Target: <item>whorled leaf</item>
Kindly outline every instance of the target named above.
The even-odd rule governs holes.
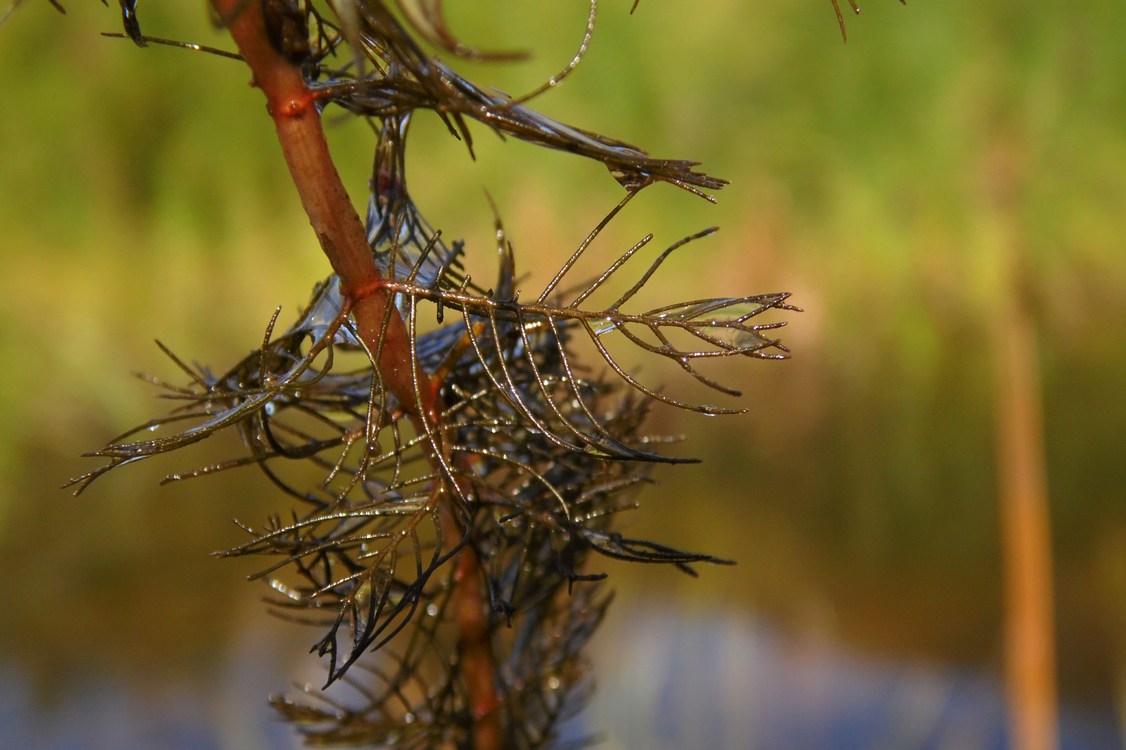
[[[393,399],[381,391],[370,366],[336,373],[333,354],[357,348],[344,316],[338,286],[333,280],[318,286],[314,299],[297,324],[218,378],[196,371],[192,386],[169,394],[189,402],[158,427],[194,418],[200,422],[177,434],[133,443],[115,442],[97,454],[113,459],[108,468],[187,444],[229,427],[238,427],[250,456],[173,479],[254,463],[308,509],[285,522],[274,518],[263,529],[246,528],[251,540],[223,554],[259,554],[278,558],[258,575],[273,581],[280,607],[326,612],[328,630],[316,649],[329,658],[330,681],[337,678],[366,651],[392,638],[426,601],[428,580],[451,556],[435,516],[439,494],[452,487],[445,477],[423,469],[427,439],[409,432]],[[535,586],[545,591],[545,576],[568,584],[581,578],[579,562],[589,550],[634,561],[686,564],[714,559],[620,537],[607,528],[612,512],[630,506],[618,497],[646,478],[644,472],[605,458],[659,459],[639,433],[645,402],[614,397],[615,384],[578,377],[569,359],[566,336],[588,318],[607,316],[571,305],[500,303],[491,297],[437,288],[392,281],[389,286],[408,299],[411,322],[421,301],[438,301],[461,312],[462,320],[415,337],[414,349],[425,372],[441,376],[444,434],[469,504],[494,510],[483,529],[467,504],[464,511],[473,544],[498,566],[511,557],[503,550],[541,550],[551,558],[536,563]],[[512,568],[494,570],[491,587],[499,609],[516,611],[524,598]],[[300,488],[283,478],[276,465],[287,460],[311,461],[324,472],[320,488]],[[704,313],[714,316],[716,305],[692,304],[646,321],[659,330],[669,321],[689,325]],[[299,582],[284,583],[273,577],[283,567],[297,572]],[[515,272],[506,260],[503,275]]]
[[[452,561],[471,549],[490,604],[485,624],[503,707],[504,747],[548,747],[587,691],[582,649],[608,603],[589,564],[593,555],[679,567],[727,561],[621,535],[613,525],[657,461],[684,461],[658,452],[665,439],[643,433],[644,416],[654,400],[710,414],[737,410],[678,400],[647,384],[619,359],[623,347],[673,361],[700,383],[727,395],[739,393],[702,372],[701,361],[727,357],[786,357],[772,312],[794,310],[785,294],[728,296],[643,307],[640,294],[671,254],[715,230],[700,232],[668,247],[624,285],[623,270],[653,241],[648,235],[614,260],[592,281],[564,290],[575,267],[607,225],[642,187],[662,180],[703,196],[726,183],[695,171],[693,162],[655,159],[629,144],[552,121],[509,96],[483,91],[422,50],[409,25],[448,52],[474,57],[445,27],[439,2],[397,3],[400,16],[381,0],[345,0],[328,4],[282,0],[265,5],[270,44],[302,69],[322,108],[332,103],[378,121],[366,230],[373,261],[408,328],[410,362],[434,390],[436,419],[411,421],[410,414],[423,400],[405,405],[383,387],[381,347],[359,340],[336,278],[320,284],[292,327],[275,336],[276,313],[259,347],[218,376],[168,354],[190,381],[185,387],[155,381],[178,406],[93,453],[108,463],[73,482],[79,492],[107,470],[190,445],[224,431],[236,431],[246,448],[243,456],[167,477],[171,482],[254,464],[295,506],[257,525],[239,523],[247,538],[222,556],[259,556],[274,613],[320,630],[312,649],[326,660],[328,683],[351,688],[349,701],[311,690],[312,703],[277,698],[273,705],[315,745],[344,744],[408,747],[466,747],[474,727],[451,602],[458,583]],[[406,187],[405,156],[410,118],[417,109],[431,109],[471,148],[467,119],[476,119],[500,134],[599,160],[628,191],[534,299],[520,299],[513,251],[497,219],[497,281],[485,290],[464,273],[462,243],[448,243],[422,218]],[[580,343],[599,354],[606,372],[592,372],[574,354]],[[128,36],[146,44],[131,3],[122,2]],[[594,2],[580,51],[560,76],[575,68],[590,40],[596,6]]]
[[[320,43],[309,55],[309,82],[324,107],[332,102],[354,113],[384,119],[422,109],[433,110],[472,151],[472,140],[465,118],[479,121],[501,135],[510,135],[538,145],[581,155],[604,163],[617,181],[632,192],[655,182],[668,182],[714,202],[705,191],[721,189],[727,181],[695,171],[696,161],[654,158],[631,144],[553,120],[521,103],[500,93],[487,93],[426,53],[386,3],[379,0],[354,0],[339,4],[348,11],[339,18],[327,18],[309,2],[305,6],[312,39]],[[446,29],[439,8],[422,2],[425,29]],[[575,59],[565,71],[573,69],[579,63]],[[583,44],[577,58],[586,51]]]
[[[468,745],[472,730],[472,715],[465,701],[458,662],[448,646],[452,639],[449,620],[451,580],[446,580],[424,612],[420,613],[409,630],[402,631],[377,654],[367,654],[341,682],[327,693],[314,685],[301,686],[300,695],[275,695],[270,702],[283,718],[295,725],[309,747],[334,746],[429,748],[460,748]],[[562,725],[584,705],[592,689],[584,648],[600,622],[611,599],[597,584],[587,584],[570,593],[564,590],[547,591],[535,607],[524,610],[504,625],[495,627],[494,650],[503,657],[498,672],[506,717],[504,747],[520,750],[558,746]]]

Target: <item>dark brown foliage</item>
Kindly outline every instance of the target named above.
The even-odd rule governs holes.
[[[280,335],[274,316],[258,349],[220,374],[173,359],[187,376],[187,386],[158,383],[178,408],[121,436],[93,454],[108,463],[73,482],[79,491],[109,469],[190,445],[223,430],[237,430],[247,451],[227,462],[167,477],[175,481],[249,465],[257,466],[290,502],[291,509],[244,528],[248,539],[222,556],[258,555],[276,613],[320,629],[313,650],[327,659],[327,683],[346,682],[353,694],[343,699],[310,689],[309,703],[279,696],[273,705],[314,744],[460,748],[472,743],[474,720],[453,593],[462,584],[453,561],[468,549],[479,559],[485,624],[506,747],[546,747],[589,691],[582,651],[610,600],[590,565],[591,552],[629,561],[671,564],[690,572],[692,563],[724,561],[617,534],[612,521],[647,480],[652,462],[678,462],[657,452],[663,440],[643,432],[645,412],[654,400],[709,414],[731,410],[678,400],[648,386],[618,362],[606,341],[617,339],[674,362],[711,389],[739,395],[700,372],[699,360],[720,357],[782,358],[787,351],[773,335],[784,323],[759,316],[790,307],[786,293],[700,299],[634,311],[634,299],[672,252],[715,231],[703,231],[667,248],[620,284],[649,248],[650,236],[628,249],[593,280],[575,285],[567,276],[604,227],[638,191],[655,182],[668,182],[702,196],[726,183],[696,171],[691,161],[656,159],[625,143],[556,122],[515,101],[486,93],[423,50],[420,37],[457,56],[481,56],[449,34],[439,4],[351,0],[334,4],[266,2],[263,16],[271,45],[302,72],[320,110],[332,104],[371,120],[377,136],[366,230],[373,260],[409,335],[408,359],[416,378],[412,404],[385,387],[383,340],[365,341],[353,323],[350,299],[335,276],[317,285],[307,309]],[[491,288],[482,288],[462,272],[463,245],[449,244],[426,222],[407,190],[404,165],[411,116],[419,110],[431,110],[471,149],[470,119],[501,133],[601,161],[627,192],[534,300],[517,297],[515,255],[497,219],[499,269]],[[140,45],[154,40],[142,35],[132,3],[122,2],[126,34]],[[576,360],[576,341],[588,342],[606,365],[593,370]],[[432,422],[409,418],[432,400],[438,412]]]

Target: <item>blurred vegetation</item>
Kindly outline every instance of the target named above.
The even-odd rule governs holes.
[[[691,582],[660,571],[660,584],[693,599],[751,608],[795,629],[827,610],[833,636],[874,652],[996,669],[1001,652],[989,327],[999,287],[998,242],[1015,236],[1040,333],[1057,580],[1058,635],[1063,699],[1107,706],[1126,669],[1126,244],[1121,237],[1126,196],[1125,4],[1102,0],[1078,6],[1005,0],[867,4],[842,46],[829,3],[646,2],[630,17],[625,3],[604,4],[588,59],[564,85],[536,103],[554,117],[636,143],[657,155],[701,160],[709,172],[732,180],[715,208],[664,186],[646,192],[599,241],[614,253],[652,229],[666,243],[712,223],[724,230],[669,266],[663,281],[707,293],[789,291],[805,310],[785,333],[795,358],[783,364],[751,363],[739,371],[750,416],[710,420],[660,413],[657,427],[690,435],[684,452],[706,458],[705,466],[667,473],[634,523],[649,536],[740,560]],[[196,671],[221,653],[232,620],[254,601],[237,565],[205,556],[236,538],[231,515],[256,519],[272,505],[265,482],[227,477],[158,489],[159,476],[186,466],[149,464],[116,475],[77,502],[55,488],[90,466],[77,457],[153,411],[152,391],[127,376],[134,369],[179,378],[149,340],[157,335],[183,356],[221,365],[255,345],[275,304],[292,310],[328,270],[305,223],[261,103],[240,63],[171,48],[140,49],[96,32],[120,30],[114,10],[75,0],[62,18],[45,3],[27,3],[0,32],[0,65],[9,103],[0,119],[0,223],[3,227],[0,354],[10,369],[0,399],[0,552],[5,660],[32,667],[48,689],[71,670]],[[526,271],[544,275],[587,233],[621,190],[600,167],[475,131],[477,162],[434,121],[417,123],[430,144],[411,155],[412,192],[432,223],[475,248],[490,248],[491,218],[483,187],[495,198]],[[578,46],[587,11],[581,4],[472,3],[446,2],[454,30],[485,48],[528,48],[531,61],[507,67],[463,64],[459,70],[515,95],[531,89],[562,67]],[[150,34],[224,46],[199,3],[144,3],[142,21]],[[362,125],[341,123],[334,134],[343,173],[360,196],[371,164]],[[990,175],[1000,157],[1018,165],[1014,199],[1003,212],[988,196]],[[614,570],[622,590],[650,572]],[[223,454],[221,446],[206,446],[198,461]]]

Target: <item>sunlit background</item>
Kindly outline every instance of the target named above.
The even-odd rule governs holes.
[[[700,578],[600,561],[619,594],[593,652],[600,692],[574,731],[601,734],[609,748],[1009,748],[1004,699],[1003,596],[996,441],[997,353],[1004,303],[1016,288],[1035,330],[1052,530],[1061,747],[1116,748],[1126,743],[1126,78],[1126,4],[1112,0],[1076,4],[981,0],[870,0],[842,43],[830,3],[643,0],[632,18],[623,0],[605,3],[585,64],[536,106],[565,121],[627,140],[661,156],[700,160],[707,171],[732,180],[715,206],[665,185],[644,192],[598,241],[608,258],[652,231],[660,248],[713,223],[723,231],[670,262],[648,292],[656,300],[788,290],[806,313],[787,316],[791,361],[738,363],[719,374],[743,388],[744,417],[711,418],[659,411],[653,429],[687,436],[674,452],[704,458],[704,464],[664,471],[627,522],[629,533],[738,560],[737,567],[700,568]],[[75,500],[58,485],[97,464],[79,455],[166,408],[132,371],[182,378],[151,342],[157,336],[182,356],[222,367],[256,345],[276,304],[292,315],[327,270],[290,185],[261,99],[240,62],[99,36],[120,29],[114,7],[73,0],[62,17],[45,2],[26,2],[0,31],[1,355],[8,369],[0,403],[0,748],[280,748],[295,745],[289,729],[272,721],[265,695],[318,676],[309,634],[268,617],[246,575],[254,565],[209,557],[239,539],[232,516],[255,522],[285,508],[253,470],[160,488],[160,476],[231,454],[236,445],[213,445],[118,471]],[[493,196],[534,290],[621,196],[604,167],[474,130],[476,161],[431,118],[418,118],[409,155],[412,193],[432,224],[468,241],[470,269],[490,277]],[[452,27],[472,44],[534,52],[525,64],[455,66],[472,79],[521,95],[563,68],[583,37],[585,4],[447,1]],[[140,3],[146,33],[231,48],[197,2]],[[329,114],[335,152],[349,185],[361,199],[372,157],[367,126]],[[674,372],[638,359],[670,392],[700,396]]]

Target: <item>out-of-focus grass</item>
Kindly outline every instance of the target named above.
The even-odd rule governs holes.
[[[644,1],[634,16],[606,3],[587,62],[539,106],[566,121],[639,143],[656,154],[697,159],[732,182],[715,208],[665,186],[645,193],[606,234],[601,248],[614,254],[652,229],[667,243],[709,224],[724,231],[671,262],[663,277],[670,296],[789,290],[806,310],[785,333],[796,357],[785,364],[748,363],[726,372],[746,389],[749,417],[713,421],[660,414],[658,425],[692,435],[686,451],[707,458],[706,467],[660,474],[666,488],[636,519],[635,531],[740,560],[688,584],[696,596],[723,597],[799,624],[808,601],[828,602],[838,636],[872,649],[990,666],[999,658],[999,587],[988,329],[998,290],[999,226],[1013,228],[1040,330],[1058,590],[1060,660],[1065,696],[1106,702],[1114,669],[1126,670],[1126,485],[1121,458],[1126,414],[1126,270],[1121,233],[1126,196],[1125,5],[1103,0],[1080,7],[999,0],[868,4],[841,45],[829,4]],[[43,3],[26,5],[0,33],[0,63],[8,105],[0,119],[0,219],[4,228],[0,350],[8,370],[0,401],[0,557],[4,559],[5,643],[35,643],[4,658],[38,656],[59,671],[98,652],[110,663],[205,653],[222,631],[209,618],[249,594],[231,563],[210,564],[202,554],[233,539],[229,515],[257,520],[270,504],[265,483],[226,481],[168,491],[153,488],[155,477],[186,466],[188,456],[118,472],[77,502],[54,489],[63,479],[90,467],[73,456],[147,416],[155,405],[127,373],[137,368],[177,377],[148,340],[158,335],[180,353],[221,365],[254,344],[276,303],[293,310],[326,271],[278,158],[270,124],[241,64],[172,49],[139,49],[95,32],[118,29],[114,13],[93,3],[72,2],[64,19]],[[434,225],[487,251],[492,224],[482,186],[494,195],[524,267],[542,279],[618,198],[618,188],[600,166],[498,139],[476,127],[476,163],[429,118],[419,120],[410,162],[412,190]],[[586,11],[579,4],[447,3],[456,30],[486,47],[529,47],[534,60],[514,67],[464,65],[470,74],[519,95],[562,67],[579,41]],[[148,3],[141,16],[148,33],[224,45],[194,3]],[[335,132],[342,171],[359,195],[371,164],[362,127],[352,124]],[[999,159],[1017,165],[1015,196],[1004,210],[990,200],[988,186]],[[137,625],[138,599],[153,597],[164,628]]]

